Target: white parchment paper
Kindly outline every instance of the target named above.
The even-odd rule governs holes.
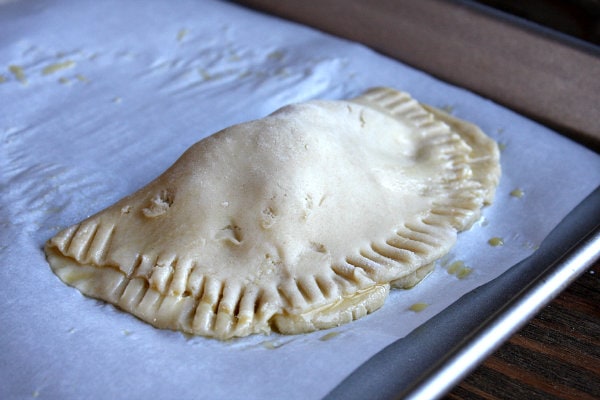
[[[264,398],[317,399],[324,396],[355,368],[383,347],[406,334],[469,291],[489,281],[532,253],[553,227],[600,183],[600,156],[500,106],[382,56],[362,46],[225,2],[193,0],[166,1],[21,0],[0,5],[0,181],[1,187],[0,212],[0,398],[112,399],[117,398]],[[410,92],[416,99],[447,110],[478,125],[501,144],[503,174],[495,204],[484,211],[484,216],[470,231],[461,234],[457,246],[422,284],[409,291],[393,291],[382,310],[338,329],[297,336],[254,336],[224,343],[156,329],[111,306],[84,296],[55,277],[44,259],[42,244],[59,230],[93,214],[154,179],[191,144],[226,126],[263,116],[288,103],[318,98],[340,99],[355,96],[370,87],[385,85]],[[460,279],[450,266],[461,261],[470,273]],[[504,246],[493,247],[487,243],[491,237],[503,238]],[[417,302],[429,305],[419,313],[408,309]],[[514,189],[521,189],[523,197],[510,196]]]

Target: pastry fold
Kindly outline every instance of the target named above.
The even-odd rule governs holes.
[[[191,146],[169,169],[145,187],[95,215],[58,233],[44,247],[52,270],[65,282],[87,295],[109,302],[157,327],[222,339],[269,332],[298,333],[338,326],[382,307],[391,286],[405,288],[415,285],[433,268],[434,262],[449,251],[460,231],[468,228],[479,218],[481,208],[492,201],[500,175],[499,154],[496,144],[475,126],[417,102],[405,93],[387,88],[375,88],[354,99],[338,101],[313,101],[287,106],[264,118],[227,128]]]

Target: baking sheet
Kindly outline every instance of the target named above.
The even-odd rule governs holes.
[[[472,290],[493,279],[533,253],[559,221],[600,184],[600,156],[498,105],[379,55],[361,45],[334,38],[317,31],[224,2],[212,1],[147,2],[23,0],[0,5],[0,132],[1,136],[0,279],[5,285],[0,295],[1,398],[26,398],[34,396],[53,398],[177,397],[226,398],[322,398],[371,356],[408,334]],[[408,91],[418,99],[476,123],[501,144],[503,174],[496,201],[472,229],[460,235],[458,244],[426,281],[409,291],[394,291],[383,308],[359,321],[328,331],[296,336],[256,336],[223,343],[155,329],[105,303],[83,297],[52,275],[40,247],[60,229],[102,209],[153,179],[174,161],[190,144],[228,125],[263,116],[288,103],[316,98],[347,98],[381,84]],[[471,269],[461,280],[447,268],[458,260]],[[504,246],[492,247],[487,243],[491,237],[503,238]],[[409,310],[418,301],[429,305],[421,313]],[[510,195],[516,188],[523,192],[523,197]]]
[[[600,257],[600,186],[581,203],[546,237],[537,251],[492,281],[470,292],[405,337],[391,344],[366,361],[326,396],[327,400],[369,399],[374,400],[400,399],[409,400],[441,398],[515,333]]]

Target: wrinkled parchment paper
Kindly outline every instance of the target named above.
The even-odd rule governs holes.
[[[356,44],[228,3],[214,1],[20,0],[0,5],[0,182],[2,189],[0,203],[0,398],[112,399],[117,398],[262,398],[317,399],[324,396],[355,368],[385,346],[403,336],[471,290],[491,280],[534,251],[551,229],[578,203],[600,183],[600,157],[527,119],[459,88],[453,87]],[[382,309],[358,321],[331,330],[296,336],[257,336],[223,342],[156,329],[100,301],[87,298],[55,277],[44,259],[42,244],[59,230],[93,214],[154,179],[190,145],[223,127],[264,116],[289,103],[317,98],[338,99],[356,96],[369,87],[385,85],[407,91],[420,100],[478,124],[501,145],[503,174],[496,201],[472,229],[460,235],[458,244],[423,283],[408,291],[393,291]],[[490,238],[502,238],[503,246],[488,245]],[[418,302],[428,306],[420,312],[409,309]]]

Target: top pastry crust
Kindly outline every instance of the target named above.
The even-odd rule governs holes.
[[[481,207],[491,201],[500,175],[498,147],[476,127],[418,103],[407,94],[386,88],[375,88],[354,99],[343,101],[315,101],[287,106],[262,119],[230,127],[193,145],[162,175],[142,189],[92,217],[55,235],[45,246],[50,266],[63,281],[79,289],[82,293],[111,302],[154,325],[221,339],[274,330],[285,333],[296,333],[335,326],[357,318],[382,306],[390,286],[407,287],[415,285],[455,242],[457,232],[467,228],[479,217]]]

